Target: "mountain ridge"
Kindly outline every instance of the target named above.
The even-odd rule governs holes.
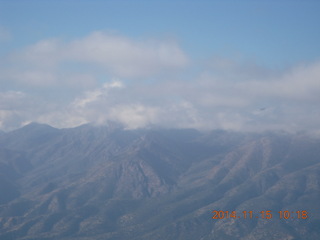
[[[135,240],[154,239],[254,239],[306,239],[314,240],[320,237],[318,225],[320,221],[320,140],[306,136],[274,133],[257,134],[216,131],[201,132],[190,129],[144,129],[128,130],[118,127],[110,127],[86,125],[68,129],[56,129],[46,125],[33,123],[15,131],[0,135],[0,233],[0,238],[24,240],[29,239],[131,239]],[[279,219],[278,211],[308,211],[308,219],[298,219],[295,214],[293,220]],[[237,211],[241,219],[226,218],[212,219],[212,210],[223,211]],[[259,219],[243,219],[242,211],[253,211]],[[258,212],[271,210],[274,215],[272,219],[262,219]]]

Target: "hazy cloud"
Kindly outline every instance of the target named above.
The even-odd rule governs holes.
[[[307,66],[294,68],[285,73],[281,73],[277,76],[273,75],[270,79],[256,80],[246,80],[236,81],[213,75],[203,74],[192,81],[177,81],[171,80],[163,81],[152,84],[138,85],[132,84],[127,86],[119,81],[106,84],[100,88],[87,92],[73,101],[69,106],[75,116],[85,122],[96,122],[102,124],[108,120],[114,120],[122,122],[126,127],[131,128],[150,126],[154,125],[170,127],[190,127],[202,129],[209,129],[220,128],[224,129],[257,131],[270,130],[284,130],[288,131],[305,130],[317,131],[320,117],[319,102],[319,96],[320,90],[317,84],[318,63]],[[287,92],[286,87],[292,89]]]
[[[320,83],[319,79],[320,73],[320,63],[316,62],[316,63],[305,65],[300,65],[287,70],[287,71],[280,74],[263,80],[259,79],[251,80],[242,82],[238,84],[239,88],[243,90],[256,97],[258,96],[261,98],[271,98],[269,97],[278,98],[284,100],[312,101],[320,98],[318,94],[320,90]]]
[[[38,111],[40,105],[31,97],[22,92],[18,91],[7,91],[5,92],[0,92],[0,129],[10,130],[18,127],[34,117],[38,116],[39,112]]]
[[[191,62],[176,42],[155,40],[133,40],[122,36],[100,32],[96,32],[80,39],[68,41],[54,39],[41,41],[20,51],[15,52],[1,59],[0,80],[3,87],[0,93],[0,128],[11,129],[27,122],[34,121],[43,122],[58,127],[71,127],[90,122],[102,124],[109,120],[118,121],[128,128],[136,128],[150,126],[179,127],[189,127],[203,129],[213,129],[217,128],[248,131],[281,130],[292,131],[305,130],[313,132],[319,132],[320,110],[320,62],[302,64],[278,71],[272,70],[247,61],[218,58],[211,59],[206,62]],[[19,89],[19,91],[7,91],[3,89]],[[51,98],[45,95],[51,91],[53,92]],[[62,98],[63,91],[69,98]],[[184,68],[188,63],[191,70]],[[176,71],[181,70],[180,74]]]
[[[8,29],[0,25],[0,42],[5,42],[10,40],[12,36],[11,35],[11,34]]]
[[[150,40],[138,42],[119,36],[107,34],[100,32],[96,32],[87,37],[73,42],[69,43],[70,58],[76,60],[100,65],[106,68],[109,72],[118,77],[135,78],[147,77],[165,71],[169,71],[178,68],[185,67],[188,62],[188,58],[176,43],[163,41]]]
[[[105,32],[95,32],[86,37],[70,41],[64,41],[57,39],[49,39],[41,41],[20,51],[10,54],[4,59],[5,65],[1,68],[0,81],[5,81],[10,80],[23,86],[30,85],[37,87],[67,86],[72,87],[77,85],[76,79],[81,75],[80,80],[83,87],[93,86],[95,82],[99,81],[99,76],[105,74],[111,77],[123,77],[133,79],[151,77],[162,73],[166,73],[180,69],[186,66],[189,61],[186,55],[174,41],[168,41],[150,40],[136,41],[122,36],[104,33]]]

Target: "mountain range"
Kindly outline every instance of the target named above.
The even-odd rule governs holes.
[[[68,240],[160,240],[240,240],[320,240],[320,139],[301,134],[292,134],[275,132],[255,133],[230,132],[221,130],[201,131],[190,129],[166,129],[154,128],[129,130],[115,123],[99,126],[88,124],[73,128],[57,129],[45,124],[33,123],[16,130],[0,134],[0,240],[51,240],[55,239]]]

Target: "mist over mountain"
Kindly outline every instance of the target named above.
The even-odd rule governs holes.
[[[247,239],[252,240],[269,239],[316,240],[320,239],[320,140],[304,135],[277,133],[266,133],[254,134],[222,131],[218,130],[203,132],[191,129],[143,129],[127,130],[116,124],[110,124],[106,126],[94,126],[87,124],[75,128],[57,129],[45,124],[32,123],[19,129],[5,133],[0,133],[0,239],[35,240],[51,240],[56,239],[69,240],[78,239],[82,240],[119,239],[148,240],[164,239],[203,240],[215,239],[220,240]],[[213,219],[215,210],[224,212],[219,219]],[[236,217],[226,217],[226,211],[236,211]],[[291,215],[280,218],[279,211]],[[271,211],[272,217],[266,219],[266,211]]]

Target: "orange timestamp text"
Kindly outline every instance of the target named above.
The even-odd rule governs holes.
[[[227,218],[242,219],[272,219],[273,217],[277,217],[279,219],[307,219],[308,217],[308,212],[304,210],[300,211],[289,211],[287,210],[283,211],[273,212],[270,210],[262,211],[258,212],[248,211],[243,211],[239,212],[235,211],[231,211],[213,210],[212,213],[213,214],[212,219],[229,219]]]

